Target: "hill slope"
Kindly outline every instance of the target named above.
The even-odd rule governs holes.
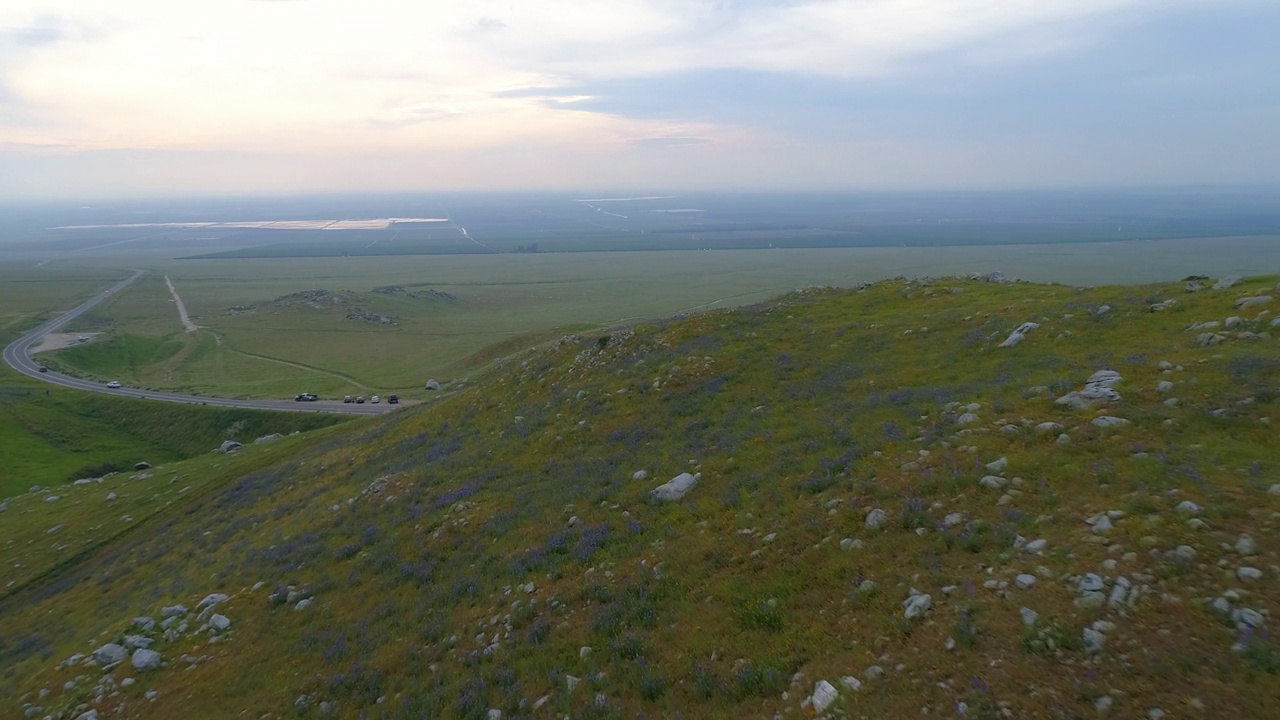
[[[1280,376],[1270,303],[1238,299],[1273,294],[1274,277],[1188,294],[1184,284],[1090,289],[963,280],[889,281],[853,291],[804,291],[761,306],[646,324],[602,338],[567,338],[512,360],[480,383],[431,405],[340,429],[282,462],[267,457],[256,471],[216,484],[45,582],[0,604],[0,663],[14,714],[116,717],[691,717],[846,716],[1093,717],[1102,709],[1124,717],[1267,717],[1280,700],[1280,652],[1266,631],[1280,596],[1276,517],[1280,517],[1280,449],[1269,424]],[[654,488],[687,471],[697,481],[680,500],[655,499]],[[41,497],[13,498],[0,523],[32,517]],[[999,348],[1013,330],[1029,322],[1022,343]],[[120,491],[150,492],[144,478]]]

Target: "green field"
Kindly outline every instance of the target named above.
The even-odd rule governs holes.
[[[6,308],[10,324],[56,305],[57,292],[73,288],[84,296],[131,267],[147,267],[149,275],[72,326],[71,330],[104,332],[96,343],[44,355],[49,364],[74,374],[144,387],[241,397],[288,397],[307,390],[328,397],[397,393],[412,399],[427,379],[458,380],[511,352],[568,334],[601,332],[606,328],[706,309],[755,303],[795,288],[815,285],[850,286],[887,277],[1000,271],[1025,279],[1085,285],[1174,279],[1191,274],[1222,274],[1280,267],[1280,244],[1273,238],[1216,238],[1212,239],[1088,244],[725,251],[570,253],[333,258],[175,260],[163,254],[104,254],[96,260],[74,252],[35,271],[7,266],[0,269],[6,288],[13,277],[30,287],[16,308]],[[163,279],[170,275],[200,331],[185,333]],[[319,289],[343,301],[314,303],[277,298]],[[352,316],[394,318],[394,325],[348,318]],[[119,270],[89,270],[87,262]],[[375,291],[389,286],[403,289],[393,294]]]

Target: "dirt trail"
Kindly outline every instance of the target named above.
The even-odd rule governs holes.
[[[223,342],[222,337],[215,333],[215,340],[218,347],[242,356],[264,361],[276,363],[299,369],[327,375],[352,384],[365,390],[373,390],[370,387],[349,376],[337,372],[286,360],[247,352],[239,350]]]
[[[201,328],[191,321],[184,303],[178,294],[169,276],[165,275],[165,281],[176,304],[180,319],[187,333],[194,332]]]

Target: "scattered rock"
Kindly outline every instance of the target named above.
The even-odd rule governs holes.
[[[1100,416],[1092,419],[1091,424],[1099,428],[1122,427],[1130,424],[1130,421],[1126,419],[1112,416]]]
[[[1236,552],[1242,555],[1252,555],[1257,553],[1257,544],[1250,535],[1241,535],[1234,546]]]
[[[820,714],[826,711],[835,701],[838,697],[838,692],[835,687],[825,680],[819,680],[815,686],[811,698],[812,707],[816,712]]]
[[[435,391],[439,391],[441,387],[440,383],[434,379],[429,379],[425,385],[425,390]]]
[[[1273,301],[1272,296],[1266,295],[1260,295],[1249,297],[1241,298],[1235,301],[1234,306],[1237,309],[1244,309],[1269,304]]]
[[[230,619],[223,615],[219,614],[214,614],[209,620],[209,626],[213,629],[220,632],[228,630],[231,625]]]
[[[865,527],[872,530],[878,529],[883,525],[887,518],[887,514],[883,509],[875,508],[868,512],[865,519]]]
[[[1082,632],[1082,638],[1085,651],[1090,654],[1095,654],[1101,652],[1105,642],[1105,636],[1092,628],[1085,628]]]
[[[1203,333],[1197,336],[1197,344],[1202,347],[1210,347],[1221,343],[1227,339],[1226,336],[1216,333]]]
[[[1023,573],[1016,576],[1015,583],[1020,589],[1028,589],[1037,582],[1037,578],[1032,575]]]
[[[1262,571],[1257,568],[1248,566],[1242,566],[1237,569],[1236,573],[1238,578],[1242,581],[1251,582],[1261,579],[1263,575]]]
[[[1040,327],[1039,324],[1032,322],[1025,322],[1012,332],[1005,341],[999,344],[998,348],[1010,348],[1015,346],[1022,342],[1025,338],[1027,333]]]
[[[930,595],[921,593],[913,588],[910,591],[910,596],[903,602],[904,610],[904,617],[909,620],[922,616],[928,612],[931,607],[932,599]]]
[[[1093,573],[1088,573],[1079,580],[1078,589],[1079,597],[1077,603],[1083,606],[1091,606],[1100,605],[1104,602],[1105,598],[1102,591],[1105,589],[1105,582],[1101,577]]]
[[[123,661],[127,656],[127,649],[119,644],[113,643],[109,643],[100,647],[92,653],[94,659],[99,665],[104,666],[111,665]]]
[[[312,598],[305,598],[300,600],[295,604],[294,609],[296,611],[300,611],[305,609],[310,606],[312,602]]]
[[[1098,403],[1120,401],[1121,395],[1113,387],[1123,380],[1117,371],[1109,370],[1099,370],[1090,376],[1081,390],[1068,393],[1057,399],[1054,403],[1066,406],[1074,410],[1084,410]]]
[[[684,497],[697,483],[702,473],[695,474],[682,473],[669,481],[653,489],[650,494],[651,498],[658,501],[677,501]]]
[[[1175,511],[1181,514],[1188,515],[1197,515],[1203,510],[1199,505],[1189,500],[1184,500],[1175,507]]]
[[[203,610],[207,608],[212,607],[228,600],[229,596],[222,593],[211,593],[201,600],[197,605],[197,611]]]
[[[985,465],[988,472],[999,474],[1004,472],[1008,464],[1007,458],[1002,457]]]
[[[1024,626],[1031,627],[1035,625],[1038,619],[1038,613],[1026,607],[1022,607],[1020,610],[1020,616]]]
[[[145,461],[140,461],[135,464],[134,470],[139,471],[145,470],[151,468],[152,466],[149,462]]]
[[[226,454],[237,452],[239,450],[244,446],[240,443],[233,440],[226,440],[219,447],[218,452]]]
[[[161,657],[158,652],[144,648],[140,648],[134,651],[131,661],[134,668],[141,671],[157,668],[161,665]]]
[[[1237,286],[1243,282],[1243,276],[1227,276],[1218,280],[1211,288],[1215,290],[1225,290]]]
[[[167,618],[176,617],[187,614],[189,612],[187,608],[180,604],[162,607],[161,614],[163,618]]]

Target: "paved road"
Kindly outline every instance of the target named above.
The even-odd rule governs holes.
[[[320,412],[365,415],[377,415],[393,410],[392,406],[367,404],[347,404],[340,402],[298,402],[290,400],[251,400],[211,397],[129,388],[112,389],[99,382],[86,380],[51,371],[39,372],[40,363],[32,359],[29,351],[48,334],[58,330],[111,295],[129,286],[145,273],[137,269],[133,275],[64,314],[44,324],[8,345],[3,352],[4,361],[16,371],[37,379],[70,388],[113,395],[191,404],[263,410],[303,412]]]

